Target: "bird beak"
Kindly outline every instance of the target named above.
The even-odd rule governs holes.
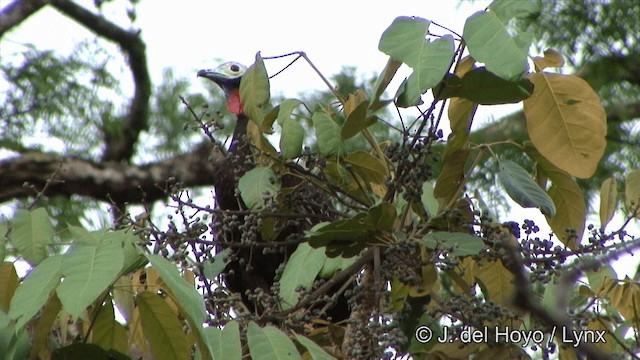
[[[221,78],[221,74],[213,70],[207,69],[202,69],[204,70],[199,70],[197,73],[197,77],[202,77],[206,78],[215,82],[218,82]]]

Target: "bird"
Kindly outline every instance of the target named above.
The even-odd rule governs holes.
[[[248,68],[241,63],[230,61],[222,64],[216,68],[199,70],[197,76],[210,80],[223,90],[229,112],[235,115],[235,127],[225,163],[214,177],[214,187],[216,195],[216,205],[221,210],[247,210],[246,206],[238,196],[236,190],[238,177],[251,169],[252,150],[247,138],[247,128],[250,120],[244,112],[239,90],[241,81]],[[295,249],[296,245],[279,246],[279,251],[266,253],[261,251],[242,247],[235,249],[235,255],[227,266],[223,276],[226,287],[233,292],[239,293],[248,309],[259,309],[259,304],[255,304],[246,293],[260,288],[268,293],[274,283],[277,270]],[[323,195],[316,189],[311,188],[308,182],[301,181],[299,176],[283,175],[281,181],[284,187],[294,188],[304,199],[304,212],[323,213]],[[326,315],[334,321],[347,319],[350,313],[346,298],[340,295],[336,304],[327,310]],[[299,225],[289,225],[282,228],[275,241],[289,240],[289,235],[298,235],[301,239],[304,229]],[[237,228],[226,233],[222,243],[240,242],[242,234]],[[300,169],[299,165],[293,163],[292,169]]]

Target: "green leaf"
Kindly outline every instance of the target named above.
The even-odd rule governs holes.
[[[247,172],[239,179],[238,187],[242,199],[247,206],[252,210],[257,210],[263,208],[265,205],[265,196],[270,197],[274,197],[279,191],[281,187],[281,183],[279,177],[270,168],[264,167],[257,167]]]
[[[11,318],[16,320],[16,330],[19,331],[40,309],[46,302],[49,297],[52,290],[60,283],[60,279],[62,275],[61,268],[63,255],[55,255],[45,259],[36,267],[32,271],[16,290],[11,302],[9,313]]]
[[[509,196],[518,204],[525,208],[532,207],[538,207],[545,215],[553,217],[556,213],[556,209],[553,201],[547,193],[542,189],[538,185],[531,177],[521,166],[514,162],[509,160],[499,160],[499,179]]]
[[[456,79],[456,75],[449,75],[447,79],[444,83],[444,89],[440,94],[439,98],[461,97],[482,105],[492,105],[513,103],[517,103],[530,97],[534,90],[534,85],[529,79],[520,79],[516,81],[509,81],[497,76],[484,67],[480,67],[467,72],[462,79]]]
[[[211,326],[204,329],[205,336],[209,345],[210,352],[214,359],[242,360],[242,348],[240,339],[239,324],[237,321],[231,321],[226,324],[223,329],[216,328]]]
[[[421,64],[422,57],[426,52],[426,46],[427,42],[425,38],[428,34],[428,29],[431,21],[422,18],[401,16],[394,19],[392,23],[383,33],[379,42],[378,49],[388,55],[393,59],[404,63],[413,68],[417,67]]]
[[[367,223],[367,213],[360,213],[351,218],[332,222],[324,222],[316,225],[305,234],[305,237],[309,239],[309,245],[316,248],[326,246],[326,252],[327,256],[332,257],[342,256],[347,258],[355,256],[367,245],[367,241],[372,239],[374,235],[377,231],[376,228]]]
[[[313,283],[324,264],[327,257],[322,249],[317,249],[313,248],[307,243],[300,243],[287,262],[284,268],[280,282],[280,292],[279,294],[283,301],[282,306],[284,310],[288,309],[297,304],[300,294],[295,290],[299,287],[311,288]]]
[[[633,170],[626,176],[625,183],[625,202],[628,210],[635,210],[635,217],[640,219],[640,170]]]
[[[243,76],[240,85],[240,96],[245,114],[252,120],[261,126],[261,124],[266,112],[265,106],[268,102],[270,98],[270,92],[269,77],[259,51],[255,57],[255,61],[253,65],[249,67]]]
[[[494,0],[490,6],[490,10],[505,23],[514,18],[522,19],[530,16],[538,11],[538,9],[536,5],[528,0]]]
[[[413,72],[404,84],[403,90],[399,91],[397,103],[401,106],[410,106],[419,104],[421,94],[434,87],[440,82],[450,66],[454,52],[454,44],[452,35],[445,35],[433,41],[426,40],[430,23],[427,19],[413,17],[397,17],[385,31],[380,39],[379,50],[390,56],[395,60],[405,63],[412,68]]]
[[[247,332],[247,340],[252,360],[301,359],[296,347],[286,334],[273,326],[268,326],[261,328],[253,320],[249,324]]]
[[[354,256],[349,258],[338,257],[332,258],[326,258],[323,266],[318,275],[318,277],[325,279],[329,278],[335,274],[339,270],[345,269],[356,261],[358,257]],[[326,248],[320,248],[320,250],[326,252]]]
[[[507,28],[508,19],[500,17],[506,15],[507,9],[502,9],[498,14],[493,11],[478,11],[466,20],[463,32],[463,38],[472,57],[477,61],[485,64],[488,70],[506,80],[516,80],[529,70],[527,55],[531,40],[531,36],[525,33],[511,36]]]
[[[610,177],[603,182],[600,189],[600,209],[599,213],[600,215],[601,227],[605,228],[612,218],[614,214],[616,209],[617,195],[617,183],[615,177]]]
[[[303,104],[301,100],[295,99],[286,99],[280,104],[277,119],[278,124],[282,126],[284,122],[291,119],[293,110],[299,105]]]
[[[54,235],[54,229],[45,208],[39,208],[32,211],[20,210],[15,218],[12,231],[12,241],[18,250],[19,254],[31,265],[37,265],[48,256],[46,246],[51,243]]]
[[[4,260],[6,256],[6,247],[7,235],[9,231],[9,226],[5,223],[0,223],[0,261],[4,261]]]
[[[104,349],[113,349],[124,353],[128,352],[128,340],[125,328],[115,319],[113,305],[111,301],[106,301],[102,306],[93,324],[92,333],[92,343],[100,345]]]
[[[281,156],[286,159],[290,159],[297,158],[302,152],[302,146],[305,132],[303,126],[297,121],[293,119],[285,119],[282,124],[282,131],[279,144],[281,152]]]
[[[306,337],[305,336],[294,333],[296,340],[308,351],[310,356],[312,360],[326,360],[335,359],[334,357],[327,353],[324,349],[314,342]]]
[[[207,279],[213,279],[219,275],[225,268],[230,261],[230,256],[232,252],[230,248],[226,248],[214,255],[213,262],[208,261],[204,262],[203,267],[203,273]]]
[[[347,155],[344,159],[345,162],[352,165],[354,171],[367,181],[380,184],[384,184],[389,173],[388,169],[385,163],[378,158],[365,151],[357,151]]]
[[[344,142],[342,141],[341,130],[341,126],[336,123],[327,113],[319,111],[313,114],[312,121],[314,126],[319,149],[321,154],[327,157],[335,155],[342,156],[345,152]]]
[[[449,34],[431,42],[425,39],[428,34],[429,21],[421,18],[398,17],[383,34],[380,41],[379,49],[389,55],[395,60],[401,61],[412,67],[413,72],[404,84],[404,88],[400,93],[398,102],[404,106],[415,105],[419,102],[420,95],[437,85],[450,67],[452,58],[454,54],[454,46],[453,39]]]
[[[371,99],[369,108],[374,110],[382,105],[382,103],[379,99],[382,95],[395,75],[397,71],[402,64],[402,62],[394,60],[392,57],[389,57],[388,61],[380,75],[379,75],[374,87],[375,90],[374,95]]]
[[[115,281],[123,266],[124,258],[122,247],[116,243],[103,243],[97,246],[79,243],[70,247],[63,256],[63,260],[61,270],[64,280],[57,288],[57,294],[65,310],[75,319],[79,318],[87,307]]]
[[[377,119],[375,116],[366,117],[369,104],[366,100],[357,105],[355,109],[349,113],[341,131],[343,139],[348,139],[356,135],[361,131],[366,128],[376,123]]]
[[[423,182],[421,200],[422,204],[427,211],[430,217],[437,215],[438,206],[438,202],[435,196],[434,191],[434,187],[431,182]]]
[[[141,324],[147,341],[149,341],[151,350],[155,359],[190,359],[189,354],[189,346],[182,324],[167,302],[159,296],[151,292],[144,291],[137,296],[137,302],[140,315]]]
[[[479,254],[485,247],[484,243],[481,238],[464,233],[440,232],[431,232],[422,237],[422,242],[428,249],[440,249],[453,247],[452,255],[457,256],[467,256]]]
[[[367,223],[371,226],[382,231],[388,232],[392,232],[394,227],[395,222],[397,217],[396,207],[392,204],[388,202],[382,202],[370,208],[367,217]]]
[[[146,254],[147,258],[169,289],[174,298],[175,302],[181,306],[192,321],[195,326],[202,326],[206,317],[206,313],[203,299],[193,286],[188,283],[183,277],[181,277],[176,266],[161,256],[152,254]]]

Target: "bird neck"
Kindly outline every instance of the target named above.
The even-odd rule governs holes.
[[[231,90],[231,91],[228,95],[227,106],[229,111],[239,116],[244,114],[244,112],[242,104],[240,100],[240,95],[238,87]]]
[[[249,119],[245,114],[241,113],[237,115],[236,123],[233,135],[231,144],[229,148],[230,152],[238,154],[247,155],[249,148],[246,140],[247,132],[247,127]]]

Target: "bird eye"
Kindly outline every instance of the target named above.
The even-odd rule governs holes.
[[[238,72],[240,69],[238,65],[234,64],[230,66],[230,70],[234,72]]]

